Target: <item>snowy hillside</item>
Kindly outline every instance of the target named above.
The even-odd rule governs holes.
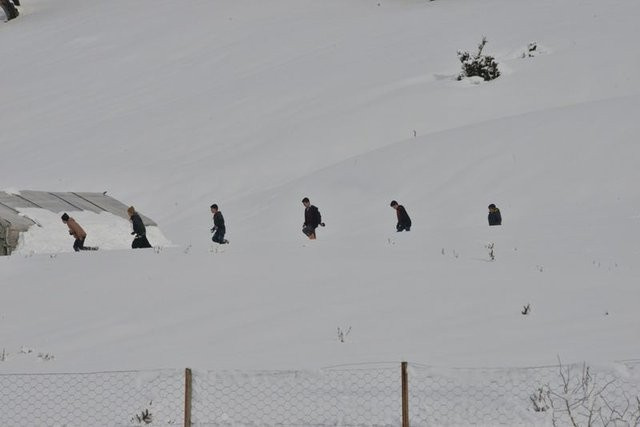
[[[436,366],[522,366],[554,363],[559,354],[565,361],[609,362],[640,357],[638,299],[640,236],[639,142],[640,81],[637,77],[640,3],[628,1],[480,0],[357,0],[195,1],[141,0],[133,2],[24,0],[20,18],[0,26],[0,188],[58,191],[105,191],[154,218],[169,241],[155,241],[156,250],[125,250],[129,237],[125,223],[113,228],[117,244],[96,253],[69,253],[72,243],[62,224],[51,220],[49,244],[35,244],[10,257],[0,258],[0,347],[8,353],[0,372],[36,372],[197,367],[204,369],[299,369],[349,363],[409,360]],[[456,50],[474,50],[484,34],[490,40],[485,50],[497,59],[503,76],[491,82],[455,81],[460,68]],[[319,208],[327,225],[312,243],[301,234],[304,195]],[[211,246],[209,204],[216,202],[225,216],[230,246]],[[396,233],[392,198],[405,205],[415,224],[409,233]],[[502,209],[503,227],[487,227],[487,204],[495,203]],[[46,364],[19,351],[24,347],[56,355]],[[107,248],[110,236],[86,227],[93,244]],[[522,59],[528,43],[536,41],[541,54]],[[339,342],[335,330],[350,328],[346,343]],[[494,243],[496,260],[490,260],[487,244]],[[529,303],[533,311],[525,317],[519,312]]]

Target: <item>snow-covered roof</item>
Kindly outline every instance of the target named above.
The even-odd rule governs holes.
[[[0,191],[0,218],[5,218],[17,227],[24,225],[28,226],[35,224],[30,219],[18,213],[18,208],[40,208],[55,212],[91,211],[96,213],[107,212],[128,219],[127,210],[128,206],[103,192],[104,193],[88,192],[53,192],[25,190],[16,193],[9,193]],[[145,226],[157,226],[155,222],[144,215],[140,215]]]

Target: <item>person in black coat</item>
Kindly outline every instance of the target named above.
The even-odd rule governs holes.
[[[495,204],[490,204],[488,207],[489,211],[488,218],[489,225],[492,226],[501,225],[501,221],[502,221],[500,210],[497,208]]]
[[[316,235],[315,231],[318,226],[325,226],[321,219],[321,215],[317,207],[311,205],[309,200],[306,196],[302,201],[302,202],[305,207],[305,220],[303,226],[302,231],[308,238],[312,240],[316,239]]]
[[[389,205],[396,210],[397,218],[397,223],[396,228],[397,232],[406,231],[410,231],[412,223],[410,218],[404,206],[398,204],[394,199]]]
[[[126,209],[132,223],[133,229],[132,235],[135,235],[132,245],[132,249],[139,248],[151,248],[151,245],[146,237],[146,228],[141,218],[133,206]]]
[[[212,237],[212,241],[221,244],[225,244],[229,243],[228,240],[224,239],[224,236],[226,232],[226,229],[223,215],[219,210],[217,204],[212,204],[210,208],[213,214],[213,218],[214,226],[211,230],[214,234]]]

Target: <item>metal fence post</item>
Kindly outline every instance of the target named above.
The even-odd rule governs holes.
[[[192,392],[192,372],[190,368],[185,368],[185,391],[184,414],[184,427],[191,427],[191,414]]]
[[[402,362],[401,365],[402,392],[402,427],[409,427],[409,398],[408,381],[407,362]]]

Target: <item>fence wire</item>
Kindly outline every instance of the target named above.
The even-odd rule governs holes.
[[[16,374],[0,375],[0,426],[108,426],[183,425],[185,401],[190,402],[192,426],[402,426],[402,388],[400,363],[354,365],[310,371],[192,371],[192,387],[185,387],[185,372],[181,370],[106,372],[78,374]],[[593,426],[640,427],[640,361],[588,368],[581,364],[537,368],[457,369],[408,364],[409,418],[410,426]]]
[[[570,426],[640,426],[640,362],[627,362],[609,366],[589,367],[583,364],[532,368],[466,369],[447,369],[411,364],[409,372],[409,389],[410,425],[415,426]]]
[[[193,385],[192,420],[194,426],[372,426],[397,426],[401,420],[401,398],[400,369],[398,364],[370,368],[326,369],[315,371],[273,371],[251,372],[211,371],[194,374]]]
[[[0,375],[0,427],[77,426],[135,426],[144,425],[151,420],[154,424],[173,424],[182,425],[184,415],[184,371],[171,371],[143,371],[49,374],[8,374]]]

